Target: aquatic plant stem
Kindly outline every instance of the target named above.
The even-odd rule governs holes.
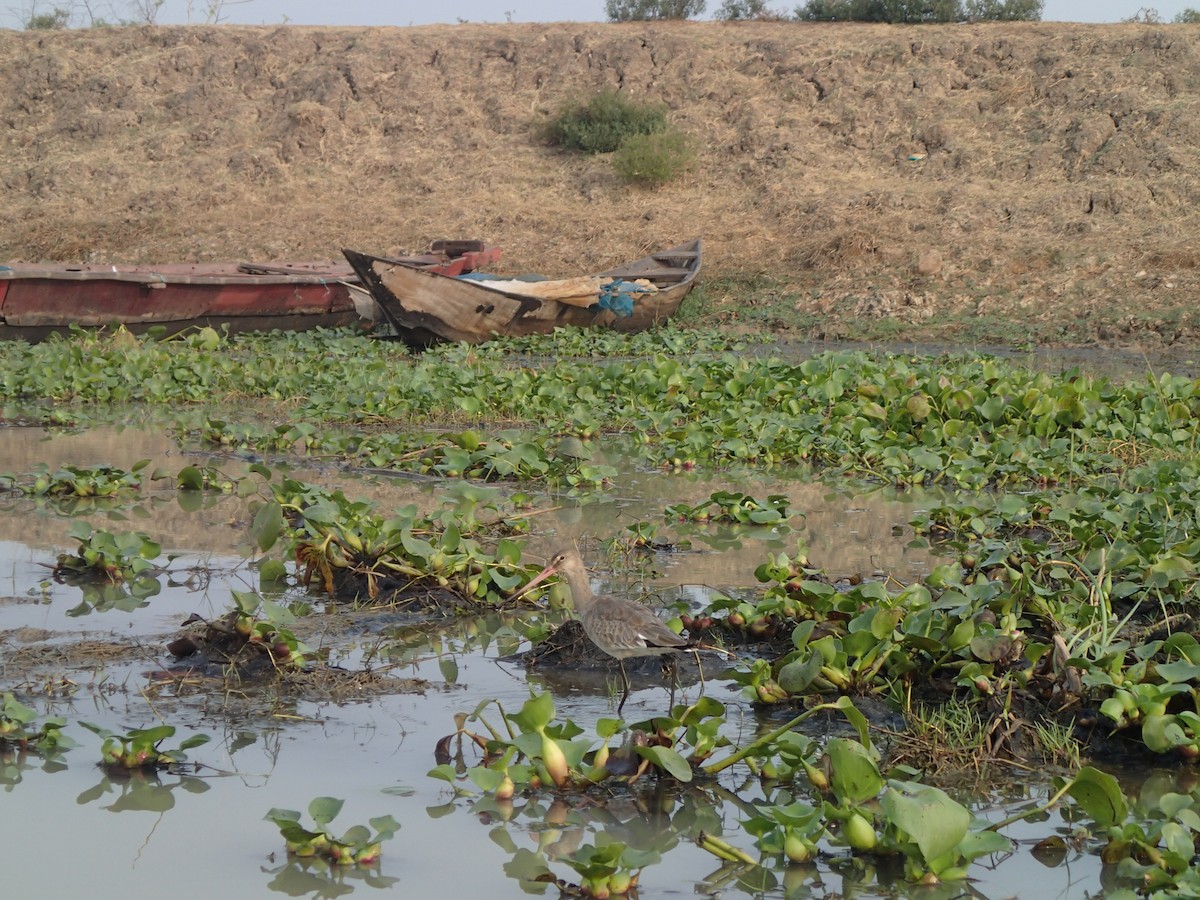
[[[701,832],[697,839],[697,845],[701,848],[723,860],[731,862],[738,862],[757,867],[757,861],[746,853],[723,840],[705,832]]]
[[[721,760],[701,767],[701,771],[709,775],[715,775],[737,762],[752,754],[760,747],[771,743],[817,712],[824,710],[838,710],[842,708],[836,704],[821,704],[806,711],[777,729],[763,736],[743,747]]]

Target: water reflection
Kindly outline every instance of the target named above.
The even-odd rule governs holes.
[[[693,844],[702,833],[724,834],[727,815],[713,791],[656,780],[595,795],[576,795],[568,798],[520,797],[504,801],[488,795],[470,802],[467,810],[480,824],[488,828],[488,838],[512,856],[504,866],[505,875],[518,882],[527,893],[542,893],[546,888],[546,872],[569,882],[579,877],[563,862],[572,858],[584,843],[594,843],[598,835],[641,851],[651,851],[661,856],[686,844]],[[426,813],[435,818],[463,812],[457,802],[428,808]]]
[[[235,684],[174,668],[146,651],[137,664],[91,660],[115,698],[98,716],[107,726],[185,714],[225,729],[225,739],[198,757],[209,766],[262,754],[264,773],[214,781],[170,773],[93,778],[96,741],[75,752],[73,768],[12,753],[0,757],[0,782],[18,805],[5,811],[2,840],[18,858],[34,858],[35,828],[53,825],[63,843],[97,850],[82,874],[66,873],[65,895],[82,895],[97,877],[140,896],[161,893],[197,855],[231,861],[207,873],[206,891],[225,896],[247,895],[246,873],[267,875],[269,890],[293,896],[341,897],[357,888],[403,887],[410,896],[481,893],[496,897],[554,891],[538,874],[578,880],[567,860],[600,835],[664,855],[642,878],[642,897],[666,897],[683,890],[739,896],[940,895],[941,889],[913,888],[892,868],[830,851],[819,866],[721,864],[694,844],[700,833],[722,836],[749,853],[754,843],[741,824],[765,798],[758,780],[684,787],[653,782],[587,796],[451,799],[427,776],[436,739],[450,730],[455,706],[468,712],[493,697],[518,710],[536,676],[495,664],[559,624],[562,613],[491,614],[479,620],[428,621],[394,610],[336,610],[305,618],[305,639],[345,667],[400,667],[455,689],[321,697],[294,685]],[[647,472],[616,458],[621,477],[615,492],[583,502],[545,497],[547,509],[532,517],[531,557],[571,540],[588,548],[599,590],[644,594],[692,608],[707,604],[717,592],[758,591],[755,571],[767,553],[792,551],[803,540],[811,562],[834,578],[887,572],[906,582],[930,570],[929,553],[909,546],[908,522],[923,504],[939,502],[939,495],[888,489],[832,489],[796,472]],[[0,641],[42,647],[70,624],[119,630],[121,640],[171,632],[192,611],[212,620],[229,608],[229,591],[260,586],[246,559],[250,515],[245,501],[231,494],[183,493],[150,482],[134,501],[115,504],[56,504],[9,497],[0,506],[0,575],[11,598],[0,602]],[[347,797],[375,814],[381,797],[405,826],[375,868],[332,867],[323,860],[282,860],[283,843],[274,827],[230,829],[230,810],[256,821],[272,806],[295,807],[319,793]],[[37,429],[0,430],[8,471],[28,471],[37,463],[130,466],[142,457],[171,472],[193,462],[162,429],[97,429],[81,434],[39,434]],[[112,531],[136,528],[162,544],[166,555],[180,553],[150,585],[87,586],[48,583],[45,564],[70,545],[69,524],[80,517]],[[718,490],[787,495],[795,515],[784,529],[670,522],[663,514],[669,503],[697,504]],[[412,503],[432,510],[459,501],[443,484],[296,466],[291,474],[372,502],[384,510]],[[1023,854],[1028,870],[1022,876],[1018,858],[1004,864],[1002,877],[976,865],[972,892],[1012,893],[1012,885],[1096,885],[1097,864],[1067,842],[1065,856]],[[554,686],[559,709],[586,729],[612,712],[605,682],[588,691],[576,673]],[[143,836],[86,818],[91,811],[172,812],[173,838],[162,837],[142,862]],[[674,550],[641,558],[607,556],[604,545],[638,522],[652,522]],[[705,684],[729,704],[729,738],[743,744],[767,725],[726,685]],[[662,684],[651,681],[651,696],[632,699],[648,716],[668,701]],[[1028,835],[1072,834],[1073,822],[1030,823]],[[33,870],[9,873],[12,889],[32,893],[40,876]],[[207,458],[237,478],[246,473],[245,460]],[[1071,865],[1088,866],[1091,882],[1054,878]],[[1001,802],[990,795],[971,804],[980,813]],[[396,782],[414,785],[410,797],[386,790]],[[155,875],[125,871],[132,857]],[[507,488],[477,488],[480,496],[504,496]],[[16,791],[15,785],[35,781],[39,789]]]
[[[723,525],[703,526],[665,521],[664,508],[673,503],[697,504],[717,491],[740,491],[756,497],[785,494],[796,516],[787,524],[802,536],[815,563],[835,575],[890,570],[903,579],[928,570],[928,556],[905,546],[903,531],[916,511],[941,495],[881,488],[848,493],[833,491],[799,471],[667,473],[641,470],[627,457],[615,457],[621,475],[618,491],[581,501],[555,497],[559,508],[536,515],[534,539],[578,540],[619,536],[635,521],[655,522],[670,540],[721,551],[718,555],[699,553],[685,562],[695,584],[753,584],[751,558],[741,559],[738,553],[762,555],[763,548],[789,549],[797,536],[784,530]],[[70,523],[79,517],[115,531],[119,523],[133,521],[168,550],[234,555],[249,548],[246,502],[230,494],[176,491],[171,483],[145,480],[137,499],[128,502],[30,499],[10,496],[0,507],[0,540],[18,540],[31,547],[64,549],[72,543],[65,537]],[[0,428],[7,472],[29,473],[37,464],[90,466],[103,464],[129,468],[142,458],[151,460],[143,472],[176,472],[198,459],[183,452],[163,428],[96,428],[77,434],[44,434],[41,429]],[[425,511],[456,500],[444,483],[360,474],[323,467],[316,461],[307,469],[302,460],[290,468],[292,476],[337,488],[386,510],[413,503]],[[247,477],[250,463],[242,458],[205,456],[205,460],[236,480]],[[475,495],[503,497],[504,488],[477,487]],[[664,575],[669,584],[679,577],[668,567]]]
[[[285,863],[272,867],[262,867],[261,872],[273,876],[267,885],[269,890],[294,897],[335,898],[347,896],[358,887],[389,889],[401,880],[396,877],[381,875],[381,865],[367,867],[359,865],[349,866],[334,865],[322,858],[289,858]]]
[[[139,811],[161,813],[172,810],[176,803],[176,790],[194,794],[202,794],[208,791],[210,786],[204,778],[151,769],[135,769],[128,772],[105,772],[98,783],[78,796],[75,803],[82,805],[97,803],[103,808],[111,812]],[[170,780],[164,782],[164,775]]]
[[[24,774],[28,771],[36,769],[49,774],[65,771],[67,767],[60,754],[44,757],[23,748],[14,747],[0,741],[0,784],[6,793],[10,792],[24,780]]]

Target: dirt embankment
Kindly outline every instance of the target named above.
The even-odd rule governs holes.
[[[852,337],[861,323],[894,323],[897,336],[971,334],[969,322],[994,321],[998,337],[1164,343],[1196,341],[1200,218],[1200,27],[1038,24],[907,28],[776,23],[672,23],[625,25],[469,25],[404,28],[192,27],[93,30],[58,33],[0,32],[0,260],[162,261],[192,259],[335,257],[343,245],[374,252],[414,249],[441,236],[483,237],[504,246],[506,269],[566,274],[601,268],[698,233],[705,237],[708,310],[745,324]],[[539,141],[539,126],[569,98],[589,96],[605,86],[668,105],[673,124],[694,137],[700,158],[695,170],[668,187],[652,190],[623,185],[606,159],[565,155]],[[746,309],[746,280],[762,277],[754,305]]]

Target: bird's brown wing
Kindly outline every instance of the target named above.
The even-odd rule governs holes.
[[[631,656],[653,655],[684,647],[689,641],[674,632],[649,609],[638,604],[604,595],[580,618],[589,636],[603,651],[619,658]]]

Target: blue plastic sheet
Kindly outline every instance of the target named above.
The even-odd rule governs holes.
[[[602,286],[598,303],[600,308],[611,310],[621,317],[628,317],[632,316],[637,294],[650,292],[650,289],[631,282],[616,279],[611,282]]]

